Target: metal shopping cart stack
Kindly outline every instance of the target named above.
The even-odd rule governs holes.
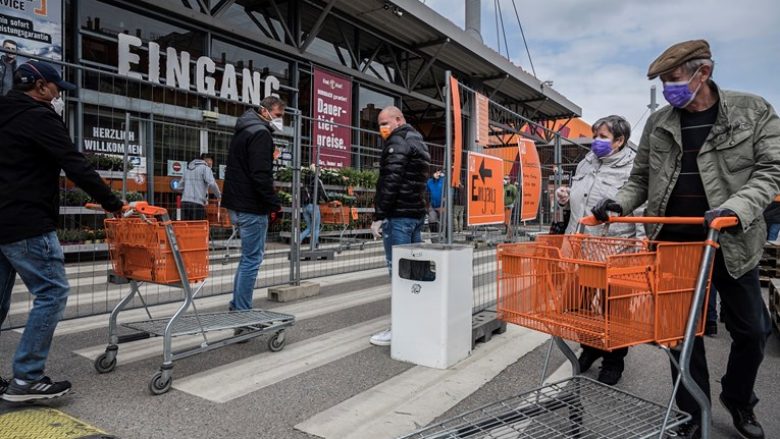
[[[122,217],[105,219],[105,225],[113,269],[117,275],[129,281],[130,290],[112,311],[109,320],[109,342],[105,352],[95,360],[94,367],[100,374],[114,371],[120,343],[142,337],[163,336],[163,363],[148,385],[152,394],[158,395],[169,391],[173,381],[172,373],[174,361],[270,333],[268,348],[272,351],[279,351],[285,347],[285,329],[294,324],[295,318],[291,315],[256,309],[251,310],[204,313],[198,312],[194,300],[205,284],[209,269],[208,250],[209,221],[171,221],[165,209],[139,202],[127,207]],[[154,319],[138,288],[144,282],[183,288],[183,302],[171,317]],[[119,337],[117,319],[119,315],[133,300],[136,295],[140,298],[150,319],[120,325],[138,332],[129,336]],[[173,337],[198,334],[203,340],[197,347],[173,352]],[[218,332],[210,338],[206,334],[210,332]]]
[[[664,438],[668,430],[690,420],[692,416],[673,408],[674,396],[682,384],[695,398],[702,410],[702,438],[709,439],[711,413],[707,397],[692,379],[688,366],[695,336],[703,333],[702,310],[706,308],[712,265],[720,229],[736,225],[735,217],[713,220],[706,242],[678,243],[590,236],[580,233],[572,235],[540,235],[535,242],[500,245],[497,250],[498,266],[498,314],[503,320],[552,335],[555,344],[571,362],[575,377],[541,386],[512,398],[489,405],[407,435],[403,439],[458,439],[473,438],[518,439],[522,438],[615,439]],[[564,339],[607,350],[647,343],[661,346],[681,372],[674,384],[673,392],[667,404],[659,404],[580,375],[576,356]],[[611,218],[610,222],[702,224],[703,218],[628,218]],[[678,348],[682,351],[678,364],[669,348]],[[583,219],[582,224],[596,225],[598,221],[591,217]]]
[[[230,217],[226,208],[222,208],[220,203],[218,200],[217,204],[208,204],[206,207],[206,218],[212,230],[230,230],[231,233],[228,238],[224,243],[224,255],[222,259],[222,264],[225,265],[230,261],[230,252],[231,246],[238,234],[238,230],[236,226],[232,224]]]

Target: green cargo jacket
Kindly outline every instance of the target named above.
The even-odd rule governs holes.
[[[720,242],[728,271],[732,277],[739,278],[758,264],[767,235],[766,226],[762,213],[780,191],[780,119],[770,104],[760,97],[745,93],[722,90],[713,84],[720,96],[718,117],[696,159],[710,208],[726,208],[736,212],[741,226],[720,236]],[[629,180],[615,196],[624,212],[632,212],[647,200],[646,216],[664,216],[668,201],[680,173],[682,153],[680,119],[680,110],[667,106],[650,116],[643,132]],[[660,231],[661,225],[649,225],[647,229],[648,237],[653,240]]]

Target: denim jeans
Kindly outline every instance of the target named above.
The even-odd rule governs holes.
[[[0,326],[9,312],[15,277],[18,273],[30,293],[35,296],[32,308],[29,313],[26,325],[13,360],[13,370],[14,378],[31,381],[40,379],[43,375],[54,331],[63,314],[69,292],[69,288],[64,265],[64,254],[55,232],[50,232],[42,235],[7,244],[0,244]]]
[[[708,304],[706,314],[706,324],[716,324],[718,320],[717,299],[717,289],[713,286],[711,286]]]
[[[768,236],[767,240],[771,241],[775,241],[778,237],[778,235],[780,232],[780,223],[775,223],[771,224],[768,224]]]
[[[390,273],[392,276],[392,247],[398,245],[422,242],[421,234],[424,224],[424,218],[414,219],[416,218],[388,218],[382,226],[382,231],[383,241],[387,266]]]
[[[306,225],[306,229],[301,234],[300,239],[302,244],[306,237],[312,236],[311,239],[316,248],[319,240],[320,226],[320,210],[318,205],[308,204],[304,207],[303,214]]]
[[[230,303],[230,308],[234,310],[246,310],[252,308],[253,292],[259,268],[263,260],[266,237],[269,224],[269,216],[228,210],[231,220],[238,228],[241,241],[241,256],[234,280],[233,293],[233,299]]]

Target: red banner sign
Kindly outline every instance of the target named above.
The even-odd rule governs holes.
[[[319,165],[328,168],[336,168],[349,167],[351,163],[351,140],[352,110],[352,83],[350,78],[314,67],[313,71],[312,92],[312,115],[314,120],[312,130],[312,146],[320,148],[319,159]]]

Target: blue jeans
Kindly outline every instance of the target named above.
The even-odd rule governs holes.
[[[711,286],[708,304],[706,312],[706,324],[712,324],[717,323],[718,319],[717,300],[717,291],[715,287]]]
[[[319,205],[307,204],[304,209],[303,212],[304,219],[306,223],[306,229],[301,233],[300,240],[302,244],[305,238],[311,235],[312,237],[312,241],[316,247],[319,241],[320,225],[320,210]]]
[[[424,223],[424,218],[414,219],[416,218],[388,218],[382,228],[382,234],[387,266],[390,273],[392,276],[392,247],[398,245],[422,242],[421,234]]]
[[[775,223],[771,224],[768,224],[768,236],[767,240],[771,241],[775,241],[777,239],[778,235],[780,232],[780,223]]]
[[[230,303],[230,308],[234,310],[246,310],[252,308],[253,292],[259,268],[263,260],[266,237],[269,224],[269,216],[228,210],[231,220],[238,228],[241,241],[241,256],[234,280],[233,293],[233,299]]]
[[[55,232],[50,232],[42,235],[7,244],[0,244],[0,326],[9,312],[15,277],[18,273],[30,293],[35,296],[32,308],[29,313],[26,325],[13,360],[13,370],[14,378],[31,381],[40,379],[43,375],[54,331],[63,314],[69,292],[69,288],[64,265],[64,254]]]

